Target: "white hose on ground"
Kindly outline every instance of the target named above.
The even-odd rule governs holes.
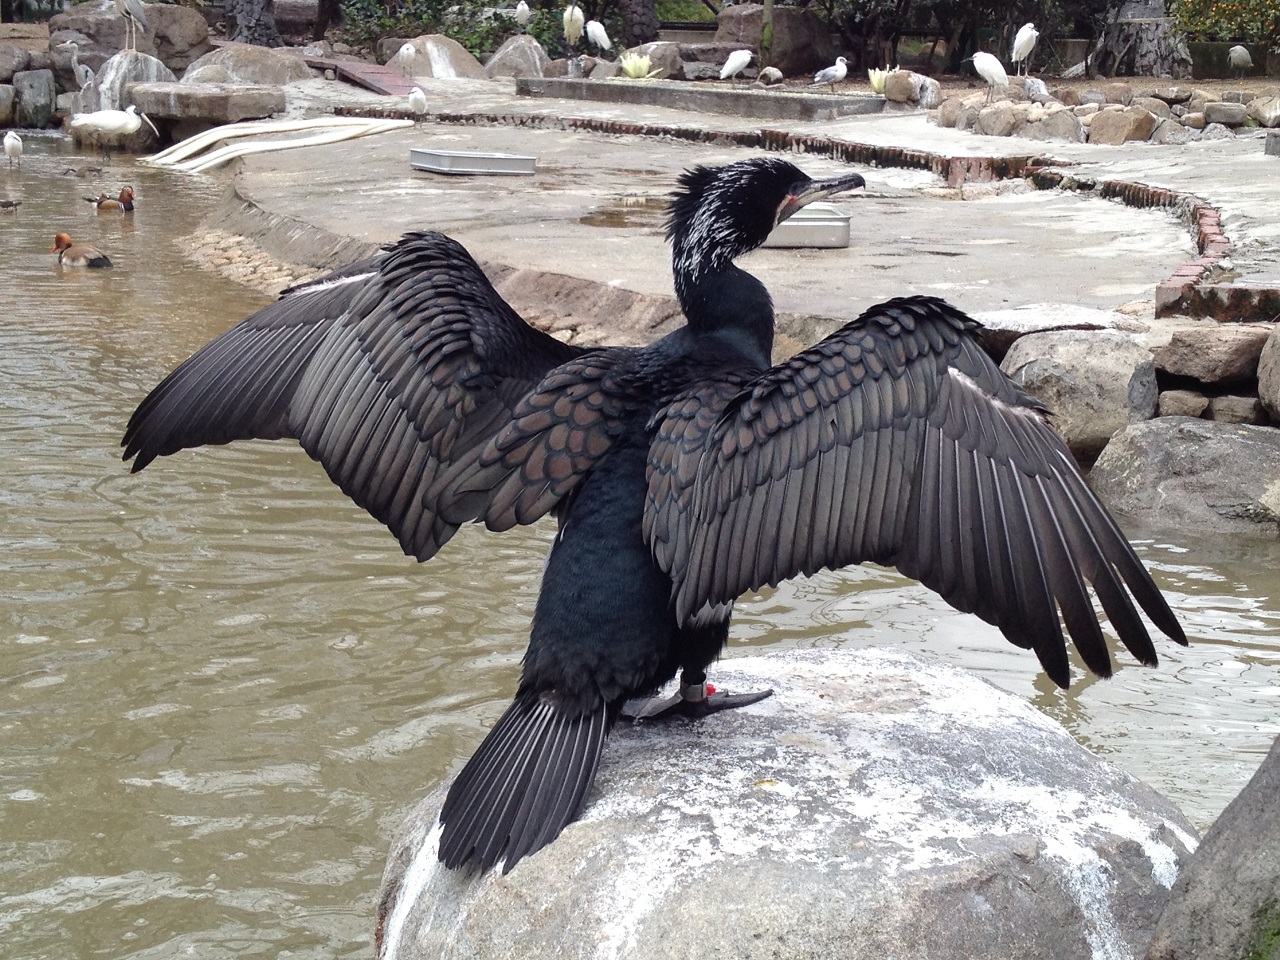
[[[300,120],[243,122],[217,127],[176,144],[142,161],[188,172],[199,172],[246,154],[282,150],[341,141],[415,125],[411,119],[378,119],[351,117],[327,117]],[[187,159],[221,141],[265,134],[292,132],[318,128],[325,129],[325,133],[314,136],[280,141],[259,141],[252,143],[229,144],[202,158]]]

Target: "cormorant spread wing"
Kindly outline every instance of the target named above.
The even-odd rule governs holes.
[[[1157,655],[1129,594],[1168,636],[1185,644],[1184,633],[1128,542],[1085,484],[1065,445],[1047,424],[1045,408],[1010,381],[972,338],[978,323],[939,299],[912,297],[881,304],[819,343],[761,375],[725,403],[725,384],[707,383],[673,402],[660,419],[650,458],[645,533],[660,563],[673,576],[677,616],[684,622],[701,608],[798,574],[867,561],[891,565],[939,593],[950,604],[996,625],[1013,644],[1034,649],[1050,678],[1066,687],[1069,673],[1059,614],[1090,670],[1107,677],[1111,661],[1085,583],[1090,583],[1123,643],[1143,664],[1155,664]]]
[[[426,560],[451,536],[458,526],[440,519],[426,493],[443,469],[484,445],[507,423],[518,400],[536,386],[547,371],[584,353],[528,326],[497,293],[474,260],[458,242],[434,232],[410,233],[378,256],[306,284],[227,331],[184,362],[148,395],[131,418],[122,442],[136,472],[158,457],[186,448],[253,438],[295,438],[350,498],[391,529],[407,554]]]

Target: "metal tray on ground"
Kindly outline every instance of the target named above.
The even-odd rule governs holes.
[[[805,207],[774,229],[762,246],[773,248],[845,248],[849,246],[851,214],[832,203],[816,202]]]
[[[535,173],[536,158],[532,156],[470,151],[455,151],[413,147],[410,151],[410,164],[413,169],[446,174],[469,175],[531,175]]]

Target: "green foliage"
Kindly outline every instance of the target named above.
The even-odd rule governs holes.
[[[1280,956],[1280,905],[1272,900],[1255,914],[1254,939],[1244,960],[1274,960]]]
[[[1248,42],[1262,44],[1272,50],[1280,48],[1280,5],[1274,0],[1176,0],[1171,10],[1180,30],[1192,39]]]
[[[685,23],[709,23],[714,24],[716,20],[715,14],[700,0],[656,0],[656,10],[658,18],[662,22]]]
[[[501,11],[491,12],[491,5],[470,0],[345,0],[343,7],[347,40],[357,46],[373,46],[380,39],[391,36],[412,37],[432,33],[443,34],[459,42],[477,57],[484,58],[521,29],[511,16]],[[559,10],[536,9],[528,25],[528,32],[541,42],[551,56],[556,56],[563,43]],[[514,10],[516,0],[510,0],[509,9]]]

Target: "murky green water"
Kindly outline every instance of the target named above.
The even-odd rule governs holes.
[[[172,243],[190,232],[217,195],[215,186],[116,163],[93,180],[65,176],[59,142],[30,136],[22,176],[0,169],[0,198],[23,199],[17,215],[1,214],[0,345],[0,956],[20,958],[333,957],[369,955],[375,898],[389,834],[415,798],[459,768],[513,691],[549,529],[524,530],[497,537],[469,528],[426,567],[402,557],[390,535],[345,500],[316,466],[291,445],[258,443],[188,452],[132,477],[119,460],[118,438],[133,406],[172,365],[265,300],[186,264]],[[1251,773],[1280,727],[1280,549],[1271,544],[1209,544],[1163,536],[1140,546],[1196,642],[1187,652],[1164,643],[1159,671],[1123,665],[1112,682],[1081,681],[1066,695],[1039,677],[1033,657],[890,572],[868,569],[820,576],[741,603],[733,651],[774,646],[898,644],[962,663],[1063,721],[1079,739],[1167,793],[1199,824],[1210,822]],[[57,271],[46,252],[59,229],[105,250],[117,263],[110,272]],[[133,217],[96,215],[80,196],[116,191],[127,181],[138,190]]]

